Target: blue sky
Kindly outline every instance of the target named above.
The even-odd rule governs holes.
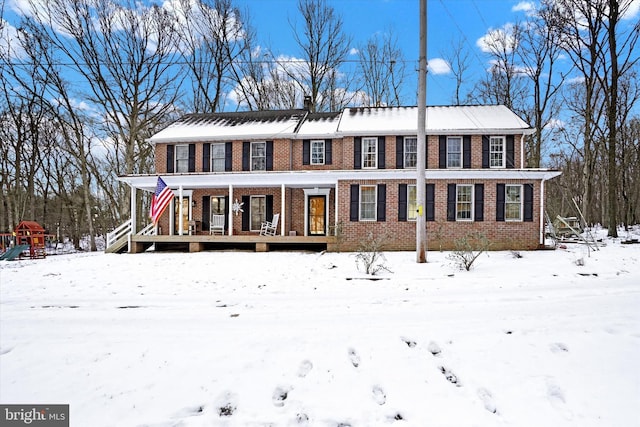
[[[431,105],[450,105],[453,96],[454,84],[451,74],[441,67],[436,67],[443,55],[452,50],[452,43],[462,40],[469,53],[469,84],[479,79],[487,67],[488,58],[477,45],[478,41],[490,31],[502,28],[510,23],[525,19],[527,10],[533,2],[517,0],[428,0],[428,57],[431,67],[428,77],[427,102]],[[392,31],[395,35],[407,61],[407,69],[411,78],[407,83],[406,104],[416,105],[417,75],[413,71],[417,66],[419,47],[419,0],[327,0],[342,17],[345,28],[353,38],[355,49],[377,33]],[[240,7],[249,11],[252,23],[257,30],[259,40],[272,49],[275,53],[300,57],[300,51],[292,37],[291,23],[299,18],[296,0],[235,0]],[[351,59],[358,58],[354,54]]]

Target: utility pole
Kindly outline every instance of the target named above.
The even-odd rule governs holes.
[[[418,209],[416,223],[416,263],[426,263],[427,234],[426,231],[426,214],[425,210],[426,202],[426,179],[425,175],[426,161],[426,103],[427,51],[427,0],[420,0],[420,24],[419,47],[419,64],[418,97],[417,150],[417,164],[416,193]]]

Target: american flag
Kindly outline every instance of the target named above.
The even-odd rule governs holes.
[[[151,202],[150,215],[152,221],[155,225],[157,223],[160,217],[174,196],[172,191],[160,177],[158,177],[156,190]]]

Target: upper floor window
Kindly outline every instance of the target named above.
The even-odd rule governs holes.
[[[417,137],[404,137],[404,168],[415,168],[417,164]]]
[[[174,171],[177,173],[184,173],[189,172],[189,145],[187,144],[175,145],[175,167]]]
[[[225,143],[211,143],[211,171],[216,172],[225,172]]]
[[[377,152],[378,138],[374,137],[366,137],[362,139],[362,168],[377,168]]]
[[[501,168],[505,167],[505,152],[506,146],[505,141],[505,137],[501,136],[491,136],[489,144],[489,152],[490,168]]]
[[[311,165],[321,165],[325,164],[325,140],[312,140],[310,144],[311,144]]]
[[[522,221],[522,185],[505,185],[505,221]]]
[[[360,188],[360,220],[376,220],[376,185],[361,185]]]
[[[266,142],[251,142],[251,171],[266,171]]]
[[[456,186],[456,214],[455,219],[459,221],[469,221],[473,220],[472,211],[473,213],[473,185],[462,184]]]
[[[463,143],[462,137],[447,137],[446,154],[446,168],[462,168],[462,159]]]

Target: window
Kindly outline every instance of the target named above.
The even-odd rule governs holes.
[[[211,196],[210,201],[210,213],[213,215],[224,215],[225,213],[225,197],[223,196]]]
[[[446,164],[447,168],[458,168],[462,167],[462,137],[447,137],[447,143]]]
[[[265,221],[266,203],[266,196],[251,196],[250,203],[250,231],[259,231],[263,222]]]
[[[518,221],[522,220],[522,185],[505,185],[505,221]]]
[[[175,169],[174,169],[176,173],[182,173],[189,172],[189,147],[188,143],[183,145],[176,145],[175,148]]]
[[[415,168],[417,164],[417,137],[404,137],[404,168]]]
[[[407,185],[407,220],[417,220],[417,194],[416,185]]]
[[[266,142],[251,142],[251,171],[266,171]]]
[[[463,221],[469,221],[473,220],[472,211],[473,213],[473,185],[456,185],[456,220]]]
[[[211,171],[216,172],[221,172],[225,171],[225,143],[211,143]]]
[[[364,185],[360,187],[360,220],[376,220],[376,185]]]
[[[501,136],[499,137],[492,136],[489,143],[490,149],[489,151],[490,165],[491,168],[503,168],[505,165],[505,138]]]
[[[362,138],[362,168],[377,168],[377,145],[378,139],[374,137],[372,138]]]
[[[325,140],[311,140],[311,165],[323,165],[325,162]]]

